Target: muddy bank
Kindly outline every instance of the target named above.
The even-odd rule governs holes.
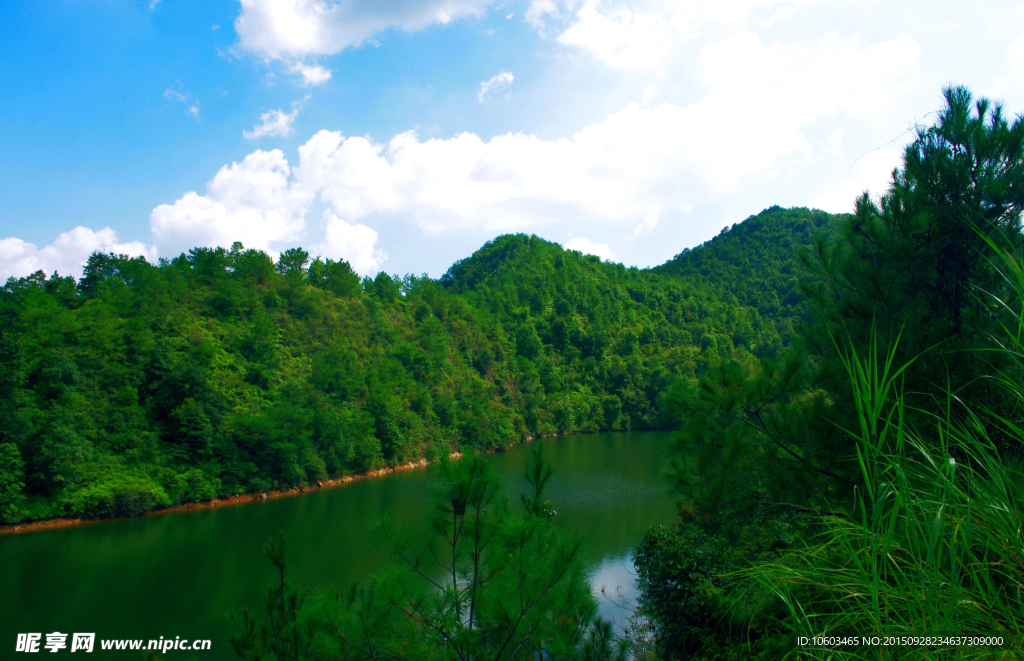
[[[224,497],[202,502],[178,505],[149,512],[141,516],[156,516],[183,511],[227,507],[248,503],[258,500],[267,500],[295,496],[310,491],[338,487],[356,481],[380,477],[396,472],[425,468],[430,463],[425,459],[421,459],[417,462],[410,462],[392,467],[387,467],[356,475],[348,475],[303,486],[298,486],[285,490],[275,490]],[[0,527],[0,535],[15,534],[109,522],[118,519],[110,518],[57,518],[16,524],[5,524]],[[568,432],[558,432],[541,435],[537,438],[555,437],[564,435]],[[461,453],[451,453],[450,458],[457,459],[462,457]],[[536,437],[528,436],[520,442],[531,442]],[[505,447],[490,451],[504,451]],[[509,448],[516,446],[512,443]]]
[[[425,468],[429,463],[426,459],[367,472],[362,474],[344,476],[304,486],[298,486],[285,490],[275,490],[217,498],[208,501],[178,505],[149,512],[141,516],[155,516],[184,511],[228,507],[260,500],[267,500],[295,496],[309,491],[337,487],[356,481],[384,476],[396,472]],[[14,534],[108,522],[118,519],[108,518],[83,519],[79,518],[58,518],[38,521],[0,526],[0,534]],[[461,453],[454,453],[449,457],[454,459],[461,458]]]

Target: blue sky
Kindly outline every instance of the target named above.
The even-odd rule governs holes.
[[[348,259],[360,273],[440,273],[500,233],[525,231],[629,265],[654,266],[772,204],[846,211],[859,191],[881,192],[915,121],[927,123],[941,103],[941,86],[954,82],[1003,101],[1012,114],[1024,111],[1024,4],[989,2],[981,10],[954,2],[817,2],[813,0],[666,1],[309,0],[122,0],[9,2],[0,12],[0,279],[42,270],[76,274],[93,249],[170,258],[195,245],[228,245],[235,240],[273,253],[297,245],[327,257]]]

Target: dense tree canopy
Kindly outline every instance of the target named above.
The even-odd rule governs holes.
[[[740,350],[771,356],[782,348],[789,326],[776,324],[774,307],[757,308],[698,273],[656,273],[604,262],[530,235],[497,237],[440,278],[379,275],[361,280],[345,262],[313,257],[300,248],[285,251],[278,260],[237,243],[230,248],[198,248],[157,264],[113,254],[93,254],[80,280],[41,273],[8,281],[0,292],[0,510],[6,521],[62,516],[131,515],[164,506],[232,494],[293,486],[468,448],[485,450],[556,432],[665,428],[671,424],[664,396],[678,382],[694,383],[709,365]],[[798,245],[809,244],[807,228],[825,217],[798,209],[757,221],[767,232],[759,241],[790,233]],[[753,251],[749,269],[770,258]],[[774,257],[764,272],[782,272]],[[697,255],[731,236],[689,253]]]
[[[680,488],[699,510],[747,511],[766,502],[833,502],[846,498],[859,478],[851,437],[844,431],[857,425],[845,362],[848,344],[863,357],[876,343],[884,353],[893,347],[896,364],[912,363],[900,379],[911,410],[936,411],[948,405],[947,395],[992,410],[1013,410],[989,376],[1002,372],[1007,356],[993,339],[1007,320],[1005,277],[991,260],[999,249],[1018,250],[1021,238],[1020,216],[1024,198],[1024,121],[1008,122],[1001,108],[981,99],[976,105],[963,87],[946,90],[947,105],[935,126],[921,130],[904,155],[904,167],[894,172],[891,187],[876,203],[866,193],[856,201],[856,211],[815,236],[813,248],[802,253],[802,289],[807,300],[799,305],[808,319],[787,352],[769,361],[735,355],[712,366],[695,389],[681,383],[674,399],[685,419],[678,470]],[[710,278],[728,283],[723,269]],[[735,288],[748,292],[753,286],[741,281]]]
[[[785,209],[774,206],[738,224],[723,228],[718,236],[696,248],[685,250],[663,265],[653,268],[652,272],[687,277],[694,277],[715,290],[733,295],[741,304],[756,309],[763,318],[773,320],[785,342],[790,342],[799,329],[799,321],[809,319],[810,306],[799,285],[809,275],[799,253],[813,245],[816,239],[830,236],[841,223],[849,219],[849,215],[832,215],[822,211],[802,208]]]
[[[866,193],[856,201],[855,213],[822,224],[811,249],[771,261],[798,270],[803,301],[792,306],[802,322],[791,346],[776,357],[755,356],[741,349],[711,365],[697,383],[679,381],[672,398],[682,425],[673,471],[682,507],[677,532],[651,532],[637,554],[643,590],[642,611],[652,622],[659,658],[688,658],[709,639],[753,657],[776,658],[789,635],[752,643],[751,631],[736,632],[755,618],[750,606],[766,594],[785,594],[788,610],[775,615],[791,631],[861,631],[963,632],[974,615],[1014,632],[1019,621],[1020,537],[1019,487],[1022,435],[1020,338],[1022,325],[1021,212],[1024,207],[1024,117],[1010,122],[999,105],[973,98],[965,88],[949,88],[937,124],[919,130],[885,194],[875,201]],[[693,252],[660,268],[699,273],[749,303],[763,298],[762,285],[729,277],[736,263],[729,251]],[[954,531],[973,527],[992,535],[985,543]],[[712,562],[696,550],[714,544],[725,545]],[[791,293],[786,282],[768,275],[759,280]],[[841,652],[824,648],[819,658],[845,658]],[[1000,513],[984,525],[977,519],[981,511]],[[774,628],[770,617],[756,633],[761,637]],[[906,595],[929,595],[917,607]]]

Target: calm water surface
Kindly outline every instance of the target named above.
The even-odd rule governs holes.
[[[223,508],[186,512],[19,535],[0,536],[0,660],[12,657],[18,632],[60,632],[95,632],[98,639],[209,638],[213,646],[203,659],[233,659],[228,614],[243,606],[257,607],[272,576],[261,546],[269,536],[284,528],[288,541],[289,567],[293,580],[306,585],[338,584],[348,586],[377,568],[385,553],[368,528],[384,509],[409,526],[419,525],[428,506],[435,466],[294,497]],[[632,432],[578,435],[545,441],[545,452],[556,472],[546,492],[558,513],[558,525],[579,531],[586,541],[585,556],[603,615],[622,627],[636,598],[630,552],[649,526],[672,519],[673,509],[660,473],[668,458],[669,433]],[[489,457],[514,494],[527,486],[521,474],[532,444]],[[92,658],[140,659],[145,653],[126,651],[101,653],[98,641]],[[166,659],[184,658],[193,653],[167,652]]]

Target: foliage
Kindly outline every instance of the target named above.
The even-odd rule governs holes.
[[[277,580],[266,592],[263,603],[266,619],[259,617],[247,608],[243,608],[239,618],[235,618],[236,631],[232,636],[232,644],[239,656],[250,661],[298,661],[316,658],[312,645],[315,626],[306,619],[300,620],[300,615],[306,601],[306,595],[293,587],[287,575],[285,558],[286,544],[284,532],[280,531],[276,537],[269,539],[263,549],[275,570]]]
[[[24,461],[22,462],[18,448],[14,443],[2,443],[0,447],[0,519],[15,521],[19,520],[19,505],[24,487],[23,476]]]
[[[118,465],[110,466],[101,463],[91,462],[82,465],[79,476],[80,482],[72,496],[61,503],[64,509],[62,513],[72,516],[113,516],[117,517],[136,516],[156,508],[169,506],[172,502],[162,486],[155,480],[143,472]]]
[[[1020,339],[1023,331],[1020,209],[1024,203],[1024,118],[1009,123],[1000,108],[983,99],[974,104],[967,89],[950,87],[936,126],[919,130],[886,194],[876,203],[865,194],[857,201],[855,214],[817,236],[812,250],[801,255],[807,320],[788,351],[770,359],[736,354],[713,365],[696,384],[679,383],[670,399],[683,423],[671,472],[683,515],[705,535],[719,535],[735,550],[762,528],[765,512],[785,513],[799,542],[777,533],[778,553],[746,549],[735,563],[725,562],[710,581],[756,581],[787,608],[761,624],[759,632],[800,658],[1014,658],[1013,647],[893,646],[792,648],[796,636],[998,635],[1016,642],[1021,619],[1020,462],[1022,447]],[[690,616],[716,610],[734,621],[745,612],[736,601],[710,602],[697,588],[708,583],[692,572],[680,578],[677,570],[689,567],[693,549],[674,540],[665,553],[642,552],[645,608],[653,620],[657,649],[670,657],[685,629],[678,623],[695,623],[687,642],[719,635],[720,626]]]
[[[1020,218],[1024,194],[1024,119],[1009,123],[1000,108],[982,99],[972,108],[970,94],[963,88],[946,89],[946,106],[934,127],[920,129],[916,140],[906,148],[903,168],[894,172],[890,189],[876,204],[865,193],[856,203],[856,213],[816,238],[813,250],[802,255],[808,274],[801,286],[809,298],[810,319],[787,353],[768,361],[734,356],[711,367],[696,387],[680,382],[671,400],[685,420],[674,470],[678,492],[699,510],[717,512],[716,517],[748,516],[758,505],[784,503],[816,508],[826,503],[852,503],[852,490],[861,480],[853,441],[843,430],[857,426],[857,410],[847,385],[846,369],[832,338],[847,337],[863,355],[877,335],[883,349],[898,347],[894,360],[909,367],[900,377],[911,417],[942,404],[948,393],[979,408],[1003,411],[1015,424],[1020,422],[1017,404],[988,377],[1005,369],[1010,356],[998,350],[993,338],[1006,320],[1006,286],[992,260],[996,251],[1021,245]],[[986,432],[998,443],[1017,443],[994,423]]]
[[[631,631],[632,637],[649,640],[650,653],[656,654],[658,659],[778,659],[792,647],[792,637],[781,621],[786,612],[773,593],[748,576],[738,577],[734,573],[747,567],[751,560],[776,558],[788,543],[796,542],[793,521],[785,514],[762,512],[756,526],[751,527],[742,541],[730,541],[722,535],[710,534],[694,521],[681,521],[674,530],[666,526],[657,526],[648,531],[633,557],[638,576],[637,582],[641,592]]]
[[[526,511],[535,516],[550,519],[556,514],[550,501],[542,499],[543,492],[548,481],[552,475],[552,470],[543,459],[543,442],[537,442],[532,451],[532,461],[524,471],[524,476],[529,484],[533,489],[532,497],[528,497],[525,493],[520,496]]]
[[[859,427],[849,433],[856,439],[863,489],[858,491],[856,511],[850,516],[824,516],[826,532],[818,542],[771,563],[758,564],[743,572],[778,593],[790,611],[789,625],[802,636],[934,637],[936,642],[913,646],[885,645],[866,650],[846,646],[823,648],[816,645],[803,651],[810,658],[1021,658],[1015,646],[1023,632],[1024,604],[1019,597],[1024,586],[1024,545],[1019,534],[1024,521],[1024,477],[1019,459],[1006,456],[987,434],[983,414],[966,419],[952,415],[952,394],[945,412],[922,412],[932,423],[919,429],[908,423],[908,405],[897,384],[907,365],[895,370],[896,345],[885,356],[874,350],[862,358],[851,344],[843,354],[857,407]],[[1006,350],[1018,370],[995,375],[997,383],[1015,400],[1024,396],[1018,379],[1021,333],[1024,329],[1024,272],[1019,259],[1009,258],[1004,264],[1017,294],[1012,298],[1019,325],[1006,335]],[[999,644],[963,645],[950,639],[961,636],[999,637]],[[1024,431],[1015,427],[1016,441],[1024,441]]]
[[[784,341],[771,320],[694,276],[666,275],[605,263],[533,236],[499,236],[439,279],[381,274],[361,282],[346,262],[314,257],[298,247],[284,252],[279,260],[235,242],[231,249],[201,247],[157,264],[117,255],[92,254],[80,280],[41,273],[9,281],[0,291],[0,444],[14,444],[21,463],[8,459],[3,478],[12,496],[5,496],[4,520],[45,518],[74,512],[76,516],[104,516],[246,492],[280,489],[467,449],[486,450],[553,433],[613,429],[657,429],[671,425],[664,395],[678,382],[693,384],[710,363],[746,350],[774,353]]]
[[[425,542],[415,541],[385,517],[379,526],[393,553],[393,564],[348,593],[326,590],[309,599],[289,589],[284,572],[283,543],[270,547],[280,578],[266,598],[266,618],[257,618],[246,610],[233,640],[238,653],[246,659],[395,658],[424,659],[517,659],[552,658],[586,661],[625,659],[628,647],[612,635],[608,624],[595,619],[596,607],[579,558],[579,542],[555,528],[549,516],[529,510],[520,514],[509,510],[505,493],[485,457],[469,453],[458,461],[443,460]],[[537,452],[527,474],[551,475],[542,454]],[[535,498],[542,503],[543,483],[539,483]]]
[[[816,241],[831,236],[837,227],[851,219],[848,214],[832,215],[822,211],[803,208],[784,209],[775,205],[742,222],[723,229],[719,235],[695,248],[685,250],[663,265],[653,268],[653,272],[696,278],[707,285],[734,296],[742,304],[756,309],[763,318],[772,320],[785,341],[790,341],[799,329],[799,321],[809,319],[810,306],[801,289],[800,281],[809,279],[810,274],[799,255],[812,249]],[[772,355],[761,352],[765,358]]]
[[[845,390],[847,375],[832,338],[849,336],[863,355],[869,350],[875,328],[884,348],[897,346],[896,362],[908,365],[902,384],[912,408],[934,409],[947,390],[978,405],[1003,409],[1008,405],[988,376],[1003,369],[1007,354],[990,350],[1004,316],[1000,303],[1007,293],[1006,284],[993,261],[996,249],[1018,249],[1021,244],[1021,213],[1024,208],[1024,117],[1010,123],[1000,106],[981,98],[975,104],[966,88],[945,89],[946,104],[935,125],[918,131],[917,139],[905,149],[903,168],[895,171],[888,191],[875,203],[866,194],[858,198],[854,218],[842,225],[835,242],[819,240],[808,262],[818,273],[818,279],[806,287],[815,309],[815,320],[805,335],[811,352],[821,357],[821,376],[828,389]],[[836,417],[846,423],[856,420],[848,395]]]

